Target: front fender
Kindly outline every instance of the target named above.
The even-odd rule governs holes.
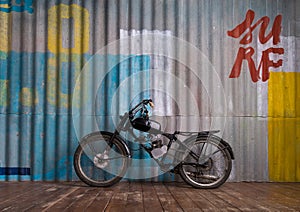
[[[128,146],[124,140],[119,135],[115,135],[115,139],[119,140],[118,141],[122,146],[125,149],[126,153],[126,157],[127,155],[130,159],[132,156]],[[104,135],[113,136],[113,133],[106,131],[99,131],[91,133],[87,135],[83,138],[84,141],[87,137],[91,136],[100,135]]]

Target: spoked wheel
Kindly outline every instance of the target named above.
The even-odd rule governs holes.
[[[77,148],[74,157],[74,165],[75,171],[77,175],[82,181],[91,186],[96,186],[101,187],[110,186],[120,181],[126,172],[129,163],[129,159],[126,153],[126,150],[122,144],[118,139],[114,139],[112,143],[108,144],[112,134],[102,133],[93,133],[84,137]]]
[[[230,154],[227,148],[214,137],[208,137],[206,138],[197,138],[193,145],[189,148],[189,152],[179,167],[179,171],[181,176],[185,182],[196,188],[216,188],[223,184],[228,178],[230,174],[232,166],[232,162]]]

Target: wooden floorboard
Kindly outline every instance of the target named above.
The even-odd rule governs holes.
[[[160,201],[154,188],[152,183],[151,182],[147,182],[145,183],[141,183],[142,187],[143,195],[143,204],[144,210],[145,212],[160,211],[162,210],[162,206]]]
[[[162,207],[164,211],[183,211],[183,209],[179,204],[177,199],[173,197],[173,196],[168,190],[164,184],[158,183],[154,183],[153,186],[158,197]]]
[[[138,182],[134,183],[130,182],[129,185],[127,197],[127,202],[125,206],[125,211],[143,211],[144,206],[143,199],[142,188],[141,183]]]
[[[96,211],[190,211],[300,211],[300,183],[248,183],[244,182],[236,183],[226,183],[219,188],[210,190],[195,189],[183,183],[132,182],[121,182],[111,187],[103,188],[90,187],[80,182],[61,182],[57,183],[37,182],[0,182],[0,211]]]

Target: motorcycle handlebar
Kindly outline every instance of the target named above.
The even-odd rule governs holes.
[[[152,99],[145,99],[141,101],[145,104],[149,104],[148,103],[152,102]]]
[[[149,104],[153,109],[154,105],[152,99],[145,99],[143,100],[134,107],[129,111],[129,114],[132,114],[134,110],[136,110],[141,104],[145,105]]]

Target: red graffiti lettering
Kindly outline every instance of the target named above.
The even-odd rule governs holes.
[[[276,68],[282,66],[282,59],[280,59],[276,62],[270,60],[269,55],[270,53],[279,54],[283,54],[285,49],[281,48],[270,48],[262,52],[262,55],[260,63],[257,69],[252,58],[253,54],[254,54],[254,50],[251,46],[246,48],[240,47],[233,67],[231,71],[230,78],[236,78],[240,76],[242,63],[244,59],[248,62],[248,66],[250,71],[251,78],[253,82],[257,82],[260,78],[260,71],[262,68],[262,81],[266,82],[269,78],[269,68],[272,67]]]
[[[259,43],[264,44],[273,38],[273,44],[276,45],[280,42],[281,25],[282,17],[281,15],[277,15],[274,21],[271,31],[266,35],[266,31],[270,21],[270,18],[266,16],[263,17],[253,24],[254,19],[255,15],[254,11],[248,10],[245,18],[243,22],[238,25],[232,30],[227,32],[228,35],[234,38],[238,38],[246,33],[242,38],[239,43],[243,45],[250,44],[252,41],[252,33],[255,28],[260,24],[259,35]],[[260,78],[260,70],[262,71],[261,75],[262,81],[267,81],[269,78],[269,68],[272,67],[276,68],[282,66],[283,61],[281,59],[276,62],[269,59],[269,54],[284,54],[284,48],[274,48],[272,47],[267,49],[262,52],[262,58],[257,69],[254,61],[252,57],[255,52],[253,48],[251,47],[244,48],[240,47],[233,67],[230,74],[229,78],[235,78],[239,77],[241,71],[243,59],[247,61],[252,81],[257,82]]]
[[[265,36],[266,30],[270,21],[269,17],[265,16],[260,19],[253,25],[252,25],[255,15],[254,11],[250,10],[248,10],[245,20],[240,24],[236,26],[233,30],[227,32],[228,35],[234,38],[239,38],[247,29],[248,31],[244,37],[240,40],[240,44],[248,44],[252,42],[252,32],[260,23],[261,25],[259,32],[259,39],[262,44],[266,43],[269,40],[273,37],[273,44],[275,45],[279,43],[280,41],[281,26],[282,16],[280,15],[276,16],[271,30],[267,36]]]

